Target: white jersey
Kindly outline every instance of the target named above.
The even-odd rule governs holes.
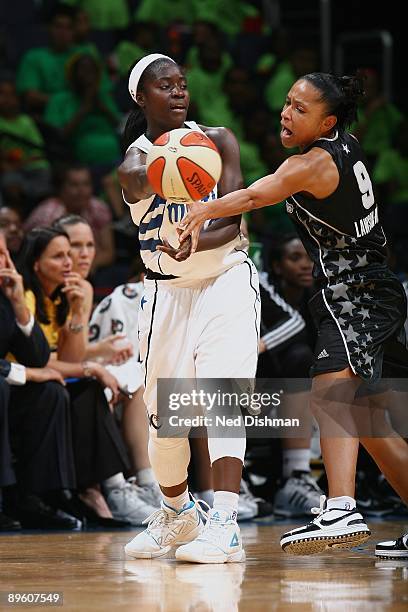
[[[157,274],[175,276],[166,282],[182,287],[188,286],[203,280],[216,277],[236,265],[241,263],[247,259],[248,242],[241,232],[230,242],[217,248],[206,251],[195,253],[183,262],[178,262],[166,254],[156,250],[157,246],[162,244],[162,240],[166,238],[173,247],[177,247],[179,243],[177,228],[187,212],[186,204],[167,201],[158,195],[154,195],[146,199],[133,204],[129,203],[132,219],[135,224],[139,229],[139,239],[142,259],[147,269]],[[136,148],[147,153],[153,145],[144,134],[137,139],[127,149]],[[214,189],[206,198],[200,200],[204,203],[210,199],[217,199],[217,185]],[[202,131],[195,122],[185,122],[188,128],[198,131]]]
[[[116,287],[112,293],[104,298],[97,306],[93,312],[89,325],[89,343],[97,342],[113,334],[125,335],[132,344],[133,348],[133,356],[125,363],[118,366],[108,364],[107,369],[116,377],[122,387],[127,388],[129,392],[134,392],[143,384],[142,365],[139,357],[138,316],[140,300],[144,290],[143,282],[129,283]]]

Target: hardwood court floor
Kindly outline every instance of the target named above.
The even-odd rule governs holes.
[[[372,525],[373,536],[367,545],[353,552],[341,550],[325,555],[296,557],[282,552],[278,545],[279,535],[290,526],[262,523],[240,523],[247,554],[246,564],[202,565],[176,563],[174,558],[158,560],[126,560],[122,547],[137,531],[0,535],[0,590],[2,594],[1,610],[6,610],[4,595],[7,591],[29,592],[64,591],[64,610],[93,611],[135,610],[145,612],[258,612],[278,610],[348,612],[367,610],[371,612],[408,610],[408,562],[378,561],[373,555],[375,541],[398,537],[408,526],[406,522],[385,522]],[[45,610],[50,608],[36,606],[35,610]]]

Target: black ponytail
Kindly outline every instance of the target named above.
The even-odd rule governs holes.
[[[340,129],[345,129],[353,123],[357,118],[357,114],[358,102],[364,94],[363,81],[362,76],[344,76],[338,77],[329,73],[320,73],[316,72],[305,75],[301,78],[310,82],[321,94],[321,100],[325,102],[327,107],[328,115],[335,115],[337,118],[337,127]]]
[[[147,124],[143,110],[138,106],[130,112],[130,113],[127,119],[122,137],[122,147],[125,152],[131,144],[142,134],[147,130]]]

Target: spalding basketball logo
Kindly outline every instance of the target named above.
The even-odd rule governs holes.
[[[195,172],[190,176],[186,178],[186,179],[202,197],[204,197],[208,194],[208,190],[200,179],[199,175]],[[208,186],[212,188],[211,184]]]

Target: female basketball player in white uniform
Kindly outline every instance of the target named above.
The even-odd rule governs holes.
[[[259,330],[259,297],[257,271],[245,252],[247,244],[239,229],[240,216],[219,220],[201,233],[197,252],[189,257],[189,245],[178,251],[178,226],[187,210],[186,206],[169,202],[154,194],[146,176],[145,159],[153,141],[166,131],[182,127],[203,131],[217,145],[223,160],[223,171],[219,183],[207,200],[242,187],[238,143],[231,132],[223,128],[208,128],[186,121],[189,99],[185,75],[172,59],[160,54],[152,54],[141,59],[132,70],[129,81],[129,90],[138,110],[129,118],[125,135],[129,145],[119,175],[125,198],[130,207],[132,218],[138,227],[141,253],[147,272],[139,319],[140,350],[145,372],[145,399],[150,421],[149,457],[163,494],[162,508],[152,516],[146,529],[125,546],[126,553],[137,558],[150,558],[164,555],[173,547],[183,544],[176,551],[176,559],[206,563],[218,563],[244,560],[245,556],[236,519],[240,482],[245,449],[245,432],[239,437],[225,439],[209,435],[208,444],[213,473],[215,494],[213,507],[203,530],[195,502],[190,501],[187,486],[187,469],[190,457],[188,438],[161,438],[158,434],[156,378],[220,379],[255,378]]]

